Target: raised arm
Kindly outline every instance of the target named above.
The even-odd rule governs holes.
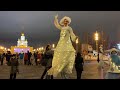
[[[58,22],[58,15],[56,15],[55,18],[54,23],[56,27],[60,30],[61,30],[61,27],[59,23]]]

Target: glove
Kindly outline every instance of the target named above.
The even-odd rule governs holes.
[[[58,13],[55,17],[56,20],[58,17]]]

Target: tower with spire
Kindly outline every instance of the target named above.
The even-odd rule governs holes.
[[[21,33],[21,37],[22,38],[18,39],[17,44],[18,47],[23,46],[27,47],[28,46],[28,42],[26,38],[25,40],[25,36],[23,32]]]

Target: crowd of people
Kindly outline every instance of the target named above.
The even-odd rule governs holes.
[[[41,60],[43,54],[40,52],[32,52],[32,53],[28,51],[26,52],[28,53],[24,53],[23,50],[21,53],[17,53],[15,54],[18,59],[18,60],[20,64],[29,65],[35,65],[33,64],[38,65],[40,64],[40,60]],[[6,52],[8,53],[1,53],[0,56],[1,65],[3,65],[4,62],[6,62],[5,65],[6,63],[9,67],[10,61],[10,60],[13,54],[9,51]]]
[[[8,53],[2,53],[0,54],[0,58],[1,66],[5,64],[6,65],[11,66],[10,75],[10,79],[15,79],[17,74],[18,72],[19,74],[19,70],[18,66],[21,65],[29,65],[27,66],[34,65],[38,65],[42,62],[41,61],[43,54],[40,52],[32,52],[32,53],[28,51],[26,52],[28,53],[24,53],[23,51],[20,53],[13,54],[9,51],[6,52]]]

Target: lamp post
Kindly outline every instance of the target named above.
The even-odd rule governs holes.
[[[98,32],[96,31],[95,36],[96,46],[96,50],[98,53]]]
[[[76,42],[76,54],[78,51],[78,44],[79,42],[77,37]]]
[[[99,63],[99,55],[98,44],[99,36],[97,31],[96,30],[95,36],[96,46],[96,50],[98,54],[97,56],[98,56],[97,60]]]

